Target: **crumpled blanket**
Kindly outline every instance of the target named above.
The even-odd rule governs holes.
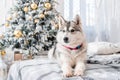
[[[66,78],[62,76],[62,72],[60,66],[54,61],[52,61],[48,59],[43,58],[45,59],[39,59],[24,61],[19,61],[14,63],[11,67],[9,71],[8,78],[7,80],[119,80],[120,78],[120,65],[116,67],[107,65],[93,64],[88,64],[86,65],[87,67],[86,71],[84,76],[81,77],[75,76],[67,78]]]
[[[120,54],[114,54],[110,55],[99,55],[89,56],[87,60],[88,63],[95,64],[120,64]]]
[[[61,69],[57,63],[57,62],[47,59],[43,58],[45,59],[37,59],[26,61],[19,61],[14,63],[11,67],[9,71],[8,77],[7,80],[82,80],[84,79],[89,80],[92,78],[84,77],[77,77],[65,78],[62,76],[62,72]]]
[[[14,63],[11,67],[9,71],[8,78],[7,80],[44,80],[44,78],[46,78],[45,76],[49,76],[47,77],[49,78],[45,79],[46,80],[50,78],[52,80],[52,79],[55,80],[57,79],[52,77],[54,76],[58,76],[61,70],[60,69],[56,62],[50,61],[52,60],[44,59],[39,59],[41,60],[36,59],[34,60],[19,61],[18,61]],[[58,77],[57,77],[58,79],[60,78]]]
[[[88,63],[93,63],[96,64],[94,63],[105,64],[120,64],[120,52],[119,54],[120,50],[120,43],[115,44],[107,42],[92,42],[94,43],[89,43],[88,46],[87,56],[88,60],[87,58]]]

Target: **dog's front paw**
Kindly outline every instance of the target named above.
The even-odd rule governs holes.
[[[68,71],[64,71],[63,74],[64,77],[72,77],[73,75],[72,71],[70,70],[66,70]]]
[[[83,76],[84,75],[84,71],[82,70],[75,70],[74,75],[77,76]]]

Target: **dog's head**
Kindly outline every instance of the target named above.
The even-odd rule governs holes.
[[[61,44],[66,46],[75,47],[80,44],[84,41],[84,36],[81,23],[81,22],[80,18],[77,14],[74,21],[68,21],[64,20],[64,18],[60,16],[59,19],[59,30],[57,34],[57,42]]]

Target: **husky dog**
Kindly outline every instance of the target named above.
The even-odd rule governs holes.
[[[85,70],[85,66],[86,54],[87,46],[84,34],[82,28],[81,20],[80,19],[78,15],[76,15],[76,17],[74,21],[68,21],[64,20],[64,18],[60,16],[59,19],[59,30],[57,34],[57,42],[56,46],[49,51],[48,56],[51,59],[56,59],[60,65],[63,72],[63,76],[66,77],[70,77],[74,75],[77,76],[81,76],[83,75]],[[73,69],[73,68],[75,68],[74,72]]]

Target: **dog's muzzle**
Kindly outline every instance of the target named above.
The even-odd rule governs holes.
[[[65,43],[69,43],[69,41],[68,37],[64,37],[63,39]]]

